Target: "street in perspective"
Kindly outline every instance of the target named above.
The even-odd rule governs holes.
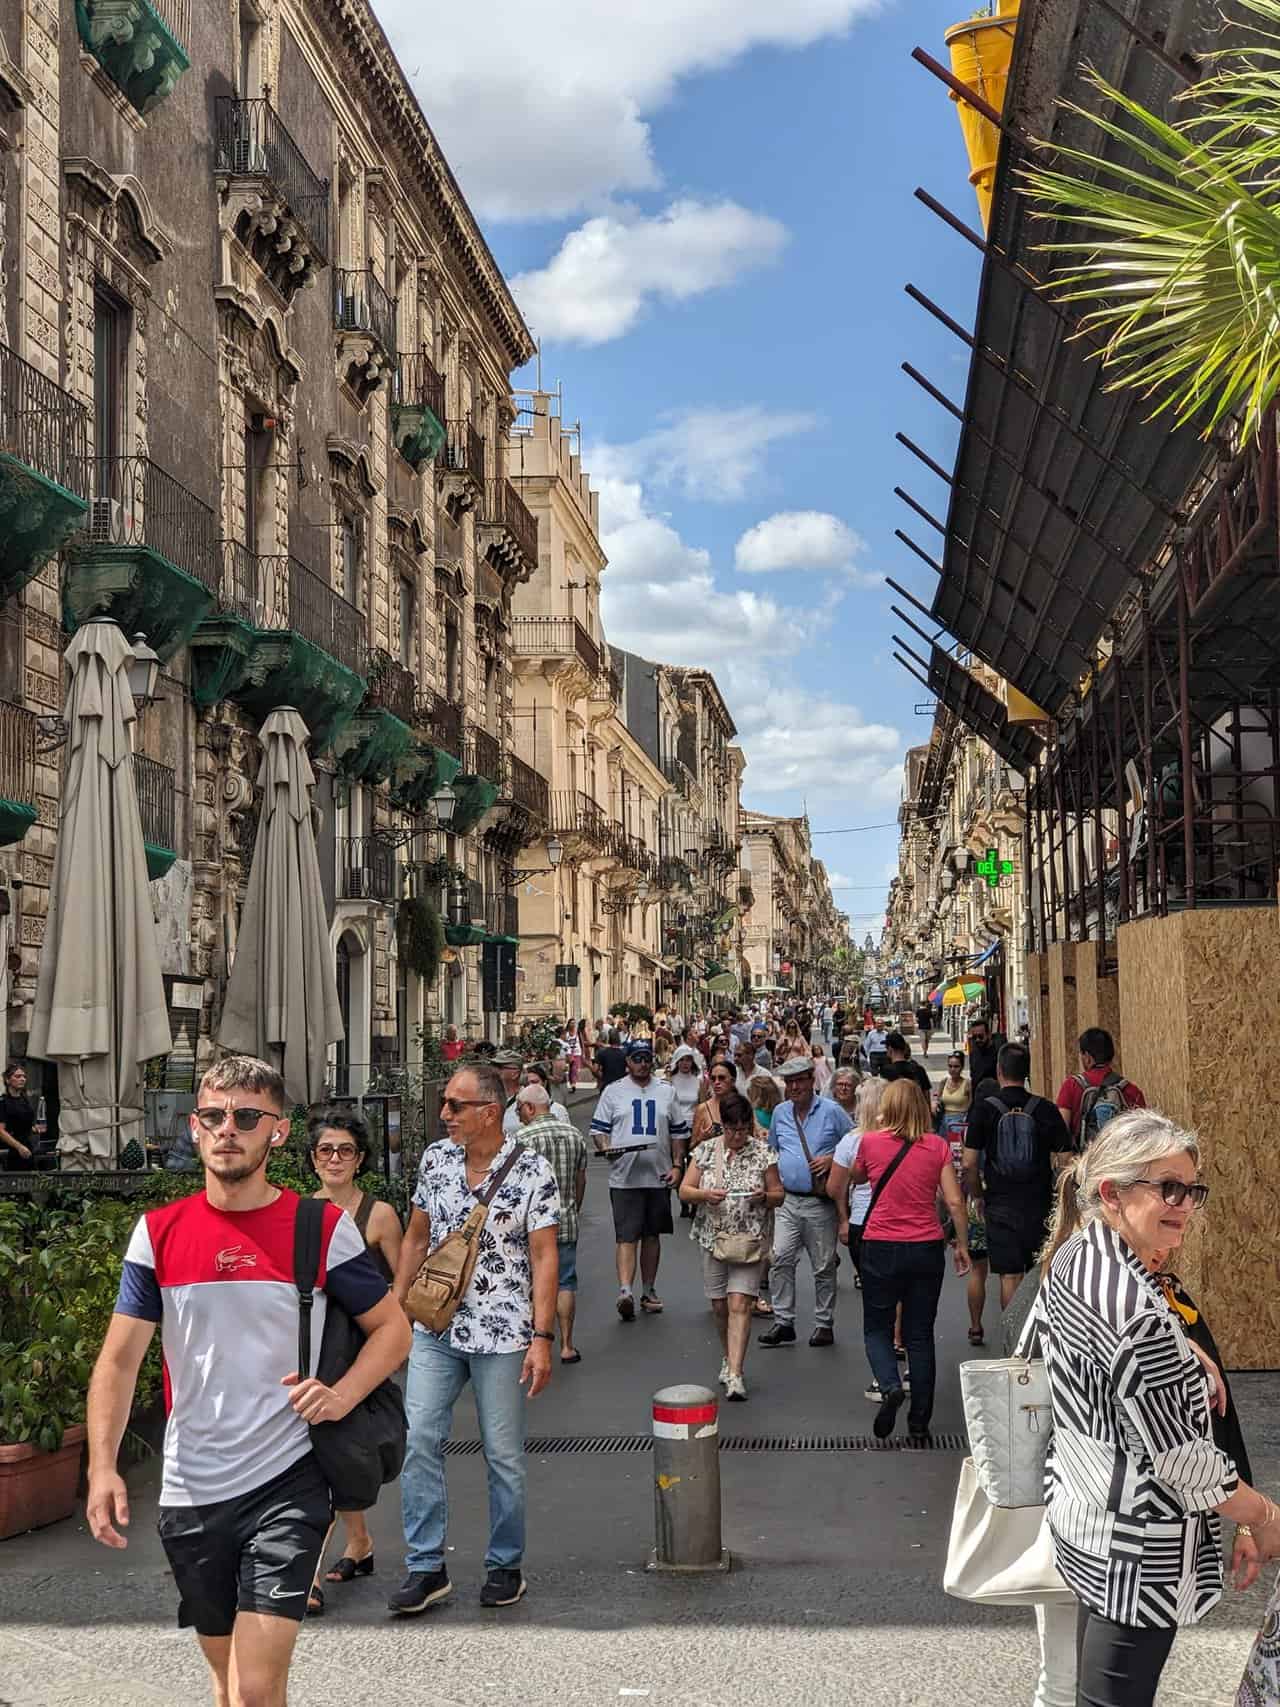
[[[563,0],[426,9],[403,0],[0,0],[0,1707],[346,1707],[348,1701],[762,1707],[778,1699],[884,1707],[1280,1707],[1280,1195],[1267,1076],[1280,1054],[1280,368],[1276,368],[1280,0],[989,0],[968,15],[947,0]]]

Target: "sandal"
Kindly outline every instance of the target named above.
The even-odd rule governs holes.
[[[562,1365],[574,1365],[582,1362],[582,1354],[575,1350],[570,1356],[561,1356],[560,1361]]]
[[[307,1617],[317,1617],[325,1614],[325,1597],[323,1591],[317,1586],[313,1586],[308,1595],[306,1613]]]
[[[367,1576],[374,1573],[374,1557],[372,1553],[361,1560],[356,1560],[344,1554],[326,1573],[324,1581],[336,1583],[347,1583],[357,1576]]]
[[[980,1327],[968,1329],[968,1341],[971,1346],[982,1346],[985,1342],[984,1330]]]

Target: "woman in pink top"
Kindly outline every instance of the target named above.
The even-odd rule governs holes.
[[[856,1185],[868,1183],[878,1192],[863,1224],[860,1260],[863,1296],[864,1344],[883,1396],[873,1426],[877,1439],[889,1438],[905,1396],[893,1347],[893,1317],[900,1304],[911,1379],[909,1431],[912,1442],[927,1443],[936,1383],[934,1327],[945,1267],[945,1239],[935,1208],[941,1192],[955,1230],[954,1266],[959,1276],[970,1268],[967,1213],[947,1142],[932,1131],[928,1099],[913,1080],[901,1079],[890,1082],[881,1100],[878,1129],[864,1133],[850,1180]]]

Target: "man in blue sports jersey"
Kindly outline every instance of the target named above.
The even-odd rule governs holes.
[[[624,1323],[635,1319],[634,1287],[638,1260],[642,1283],[641,1311],[656,1314],[664,1307],[654,1288],[660,1259],[660,1236],[673,1233],[670,1188],[680,1180],[691,1128],[669,1084],[653,1080],[654,1055],[650,1040],[637,1040],[627,1047],[627,1076],[606,1088],[598,1100],[590,1127],[597,1151],[611,1156],[610,1186],[615,1232],[619,1294],[616,1308]]]

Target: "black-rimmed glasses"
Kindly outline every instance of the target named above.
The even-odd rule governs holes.
[[[1202,1183],[1187,1184],[1177,1179],[1151,1180],[1146,1179],[1136,1179],[1131,1184],[1145,1186],[1158,1190],[1165,1204],[1180,1208],[1189,1198],[1194,1209],[1203,1207],[1210,1194],[1210,1188]]]

